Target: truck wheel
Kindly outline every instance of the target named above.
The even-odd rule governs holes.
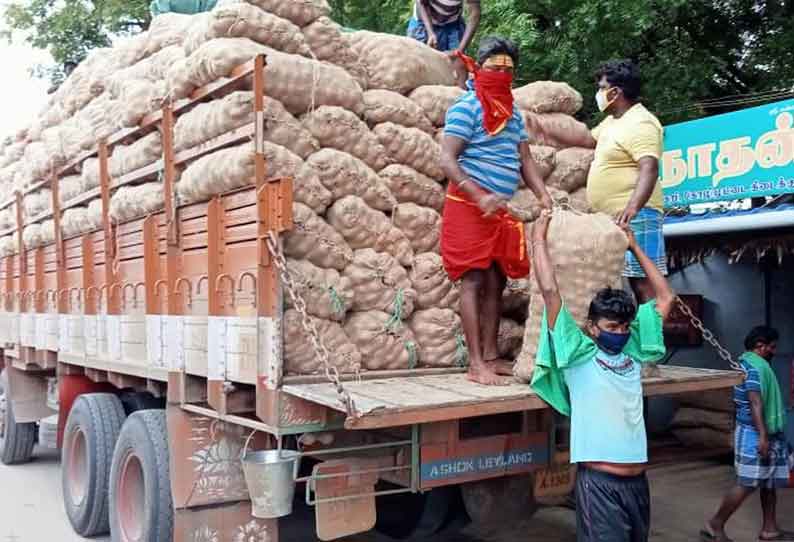
[[[123,427],[115,449],[111,472],[110,495],[110,529],[112,542],[171,542],[173,534],[173,505],[171,495],[166,415],[164,410],[141,410],[129,416]]]
[[[0,376],[0,382],[4,389],[0,394],[0,460],[3,464],[10,465],[25,463],[31,460],[37,433],[37,427],[35,422],[25,423],[16,423],[11,404],[4,392],[8,389],[6,380],[7,376],[4,371]]]
[[[538,507],[537,503],[534,497],[534,477],[530,474],[508,476],[469,483],[461,485],[461,491],[466,510],[473,523],[483,525],[493,524],[497,525],[512,521],[517,517],[527,519],[535,513]]]
[[[379,498],[377,505],[377,522],[375,527],[379,540],[409,540],[413,541],[434,540],[443,532],[462,528],[467,521],[461,500],[459,488],[455,486],[447,486],[434,489],[422,494],[400,494]]]
[[[64,431],[62,453],[62,475],[63,497],[66,513],[76,533],[84,537],[108,533],[109,529],[108,488],[114,447],[125,417],[121,403],[116,395],[104,393],[81,394],[74,403],[68,416]]]

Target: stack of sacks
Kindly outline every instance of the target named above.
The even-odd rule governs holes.
[[[735,425],[735,405],[732,398],[732,390],[718,390],[716,391],[694,394],[683,394],[679,399],[680,407],[672,420],[671,427],[674,436],[686,446],[701,449],[730,449],[733,445],[733,437]]]
[[[447,108],[463,94],[447,56],[412,39],[363,31],[346,34],[331,18],[328,0],[221,0],[211,12],[191,16],[163,15],[154,20],[149,31],[116,48],[95,50],[52,97],[45,112],[0,156],[0,179],[10,176],[17,187],[30,185],[52,164],[47,149],[65,141],[56,156],[60,160],[110,134],[124,124],[135,124],[164,98],[176,100],[190,96],[197,88],[221,80],[258,54],[266,54],[263,152],[269,178],[290,177],[294,180],[294,229],[282,236],[289,266],[309,304],[309,316],[338,356],[334,361],[342,371],[454,366],[462,364],[458,290],[445,274],[439,254],[439,239],[446,184],[440,165],[440,142]],[[564,148],[554,133],[562,126],[586,129],[571,117],[581,108],[581,97],[565,84],[542,82],[515,89],[516,99],[529,124],[533,154],[555,200],[581,212],[588,212],[583,190],[592,151]],[[254,183],[254,144],[247,143],[213,152],[187,164],[175,187],[179,204],[198,202]],[[250,130],[254,123],[252,82],[248,79],[236,92],[195,106],[176,119],[174,142],[178,153],[237,129]],[[511,359],[521,350],[523,319],[527,317],[528,281],[512,281],[506,293],[505,313],[499,334],[500,354]],[[116,190],[111,203],[111,219],[124,222],[162,208],[162,185],[156,182]],[[286,362],[288,372],[300,375],[320,371],[299,317],[287,299],[286,328]],[[162,158],[162,141],[156,132],[112,152],[110,176],[115,179]],[[60,180],[62,203],[99,186],[98,162],[94,159],[84,162],[80,175]],[[512,212],[527,224],[537,217],[540,208],[532,193],[522,188],[511,203]],[[37,158],[21,173],[7,169],[14,161],[9,156]]]

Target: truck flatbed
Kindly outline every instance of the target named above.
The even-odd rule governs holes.
[[[372,429],[441,421],[518,411],[543,409],[549,407],[528,385],[488,386],[480,385],[467,380],[465,374],[429,375],[345,382],[344,386],[355,403],[357,417],[348,417],[344,426],[349,429]],[[743,377],[739,372],[672,366],[660,366],[658,375],[643,380],[645,396],[665,395],[730,387],[740,382]],[[285,393],[341,412],[345,411],[333,385],[326,383],[311,384],[287,384],[282,388]]]

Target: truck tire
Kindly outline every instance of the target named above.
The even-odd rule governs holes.
[[[64,505],[68,517],[76,533],[85,538],[109,532],[109,514],[108,491],[113,451],[125,418],[123,408],[117,396],[109,393],[81,394],[74,403],[68,416],[64,431],[62,451],[62,481]]]
[[[0,381],[3,387],[3,391],[0,395],[0,461],[6,465],[22,464],[31,461],[37,434],[37,427],[35,422],[25,423],[16,423],[11,403],[4,394],[7,388],[6,375],[4,371],[0,376]]]
[[[115,449],[111,471],[110,496],[110,529],[112,542],[172,542],[173,532],[173,504],[171,494],[166,416],[165,410],[141,410],[128,417],[123,427]]]
[[[380,498],[377,504],[377,522],[375,528],[378,541],[408,540],[412,541],[435,540],[442,533],[460,529],[468,522],[462,503],[459,487],[455,486],[445,486],[420,494],[399,494]]]

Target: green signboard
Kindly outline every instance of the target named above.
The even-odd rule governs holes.
[[[782,194],[794,192],[794,99],[665,127],[664,148],[661,170],[665,206],[672,207],[694,204]]]

